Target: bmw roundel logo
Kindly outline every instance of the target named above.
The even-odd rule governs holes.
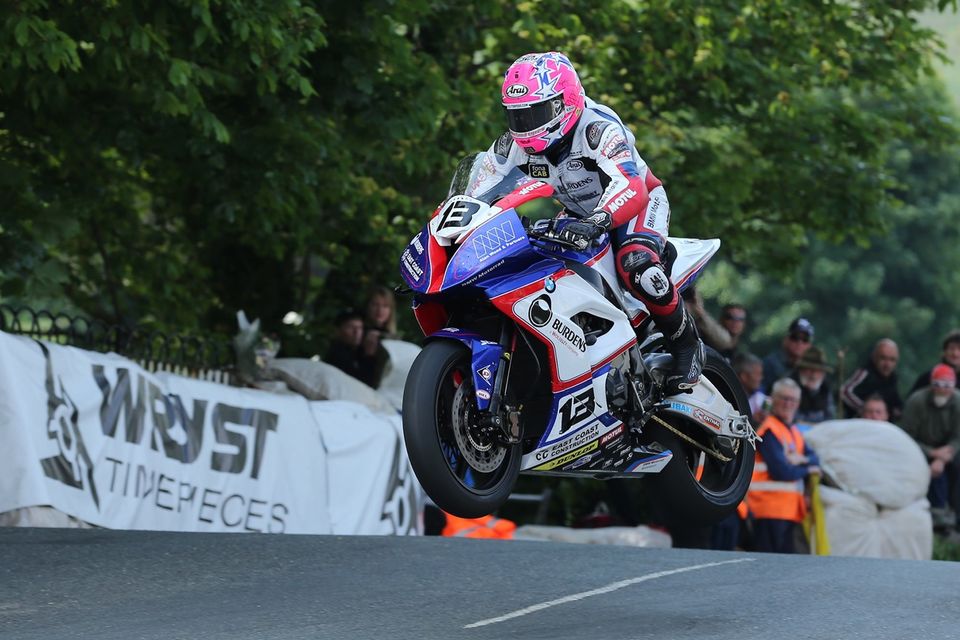
[[[544,282],[544,288],[549,294],[555,291],[556,287],[555,280],[551,277],[547,277]]]
[[[548,323],[552,315],[551,303],[549,295],[541,295],[532,302],[528,314],[529,319],[532,325],[536,327],[543,327]]]

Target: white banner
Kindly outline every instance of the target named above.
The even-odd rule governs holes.
[[[419,519],[423,501],[420,488],[411,469],[402,440],[402,428],[399,414],[390,418],[373,412],[361,405],[345,402],[312,402],[311,407],[315,418],[321,426],[329,471],[329,504],[333,533],[346,534],[358,532],[409,535],[423,530]]]
[[[357,407],[349,403],[307,402],[303,397],[236,388],[165,374],[150,374],[131,361],[115,355],[94,353],[0,333],[0,513],[44,504],[89,523],[109,528],[196,531],[243,531],[283,533],[416,533],[416,491],[411,515],[396,516],[396,503],[411,475],[393,418],[366,413],[356,426],[351,423]],[[336,527],[331,517],[331,495],[335,495]]]

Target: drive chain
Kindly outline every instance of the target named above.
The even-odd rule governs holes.
[[[666,422],[654,414],[649,416],[655,421],[662,426],[692,445],[724,463],[732,461],[733,457],[728,457],[713,449],[706,447],[692,438]]]

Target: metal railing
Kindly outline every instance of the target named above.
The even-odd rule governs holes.
[[[0,304],[0,331],[98,352],[113,352],[135,361],[150,372],[165,372],[230,385],[234,367],[234,352],[228,337],[202,337],[140,330],[118,325],[112,325],[78,316]]]

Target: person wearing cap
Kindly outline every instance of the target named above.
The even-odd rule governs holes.
[[[814,335],[814,327],[809,320],[803,317],[799,317],[792,321],[782,341],[781,348],[767,355],[763,361],[763,376],[762,390],[769,395],[774,381],[790,374],[799,359],[811,345]]]
[[[917,442],[929,462],[931,477],[928,495],[935,524],[952,526],[956,524],[948,506],[958,500],[958,472],[956,460],[957,453],[960,449],[960,393],[956,389],[957,376],[953,368],[947,364],[939,363],[930,371],[930,386],[916,391],[909,396],[905,404],[899,426]]]
[[[960,376],[960,329],[956,329],[949,332],[945,337],[942,343],[942,354],[941,363],[948,365],[952,368],[959,378]],[[909,391],[908,395],[922,388],[930,386],[930,370],[920,374]]]
[[[363,315],[351,309],[338,314],[335,323],[336,332],[323,359],[328,363],[375,389],[378,388],[384,374],[389,355],[381,344],[378,336],[365,331]]]
[[[832,367],[828,364],[823,350],[812,345],[803,354],[797,362],[791,378],[798,382],[801,388],[801,401],[795,417],[796,422],[807,425],[812,425],[835,417],[836,409],[835,402],[827,374],[833,371]]]
[[[853,373],[842,386],[841,393],[846,417],[851,418],[861,414],[867,397],[877,393],[884,401],[894,420],[898,419],[902,411],[903,402],[899,393],[896,369],[899,358],[898,345],[890,338],[882,338],[875,344],[869,361]]]

